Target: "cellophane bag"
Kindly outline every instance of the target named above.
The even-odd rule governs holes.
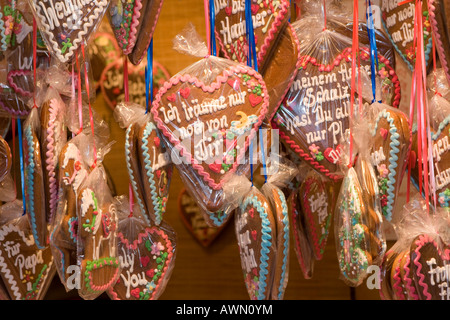
[[[192,195],[205,212],[226,212],[231,206],[224,201],[224,190],[228,178],[248,171],[250,167],[245,158],[251,139],[255,136],[267,113],[269,98],[265,84],[260,74],[247,66],[213,56],[203,57],[174,76],[161,87],[153,102],[151,110],[155,122],[169,150],[173,163],[178,168],[186,188],[192,191]],[[175,43],[178,50],[197,48],[197,41],[191,46],[189,36],[182,36]],[[199,50],[203,55],[208,50]]]
[[[293,26],[300,41],[301,66],[290,89],[272,121],[273,129],[279,129],[282,142],[297,153],[300,158],[321,174],[335,181],[341,180],[344,175],[339,164],[339,158],[342,151],[341,140],[349,129],[351,115],[356,116],[362,102],[369,102],[373,100],[371,81],[371,59],[366,28],[358,26],[359,40],[359,48],[355,48],[361,67],[356,69],[353,110],[351,101],[352,97],[352,77],[353,35],[352,20],[334,16],[309,15],[293,22]],[[378,69],[374,69],[377,86],[376,98],[392,105],[398,105],[400,101],[400,84],[395,73],[394,55],[387,56],[392,50],[388,40],[381,38],[378,42]],[[363,84],[358,89],[358,82]]]
[[[36,246],[28,218],[23,214],[24,210],[22,201],[16,200],[16,201],[5,203],[0,208],[0,240],[2,244],[0,251],[0,263],[2,266],[0,273],[11,300],[43,300],[52,282],[55,270],[52,253],[48,246],[40,249]]]
[[[77,261],[80,268],[80,285],[78,289],[78,293],[83,299],[88,300],[95,299],[101,294],[107,291],[108,288],[115,284],[119,277],[120,273],[120,265],[119,256],[117,248],[117,230],[118,224],[116,204],[113,197],[107,182],[106,172],[101,164],[97,163],[78,190],[77,199],[77,216],[78,222],[77,245]]]
[[[158,226],[149,224],[140,211],[139,206],[135,203],[130,203],[130,199],[125,196],[116,197],[118,212],[118,248],[121,271],[120,276],[116,284],[110,287],[107,292],[108,296],[114,300],[157,300],[164,291],[167,284],[170,279],[175,263],[177,248],[177,244],[176,233],[172,227],[164,221]]]
[[[105,0],[86,2],[77,2],[70,5],[66,4],[67,9],[57,1],[53,0],[28,0],[30,7],[35,18],[43,39],[50,53],[62,63],[71,63],[80,52],[83,46],[86,46],[90,38],[96,31],[104,15],[109,4],[109,0]]]
[[[450,219],[448,211],[442,208],[428,209],[426,202],[420,195],[416,195],[403,207],[402,218],[394,225],[398,240],[388,252],[382,267],[380,295],[385,300],[448,300],[446,269],[450,259],[449,254],[450,237],[449,228]]]
[[[274,213],[275,223],[276,244],[276,257],[274,262],[276,265],[271,293],[271,300],[283,300],[289,277],[290,245],[290,225],[287,199],[283,193],[282,188],[286,187],[297,174],[297,168],[290,161],[280,159],[280,163],[276,163],[272,162],[267,164],[267,173],[265,173],[267,177],[266,183],[262,186],[261,191],[268,200]]]

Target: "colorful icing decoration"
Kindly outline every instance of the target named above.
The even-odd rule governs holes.
[[[414,33],[415,6],[414,2],[397,0],[395,1],[383,1],[381,5],[381,11],[382,25],[395,49],[412,72],[414,70],[415,60]],[[427,0],[423,0],[422,3],[422,12],[424,31],[423,29],[424,43],[425,59],[427,66],[430,60],[430,55],[432,48],[432,28],[427,4]]]
[[[238,243],[245,283],[249,296],[251,300],[265,300],[270,298],[274,268],[276,239],[275,222],[273,214],[270,205],[264,196],[258,191],[253,190],[243,200],[236,213],[235,220],[235,229]]]
[[[305,217],[305,227],[308,239],[311,244],[314,254],[315,260],[321,260],[323,256],[329,233],[332,222],[332,212],[333,208],[327,192],[326,183],[320,175],[316,171],[311,171],[301,184],[299,193],[300,197],[301,210]]]
[[[203,247],[207,247],[211,245],[213,241],[217,239],[221,232],[228,223],[222,223],[219,227],[210,226],[205,220],[204,215],[198,205],[195,201],[189,194],[185,188],[180,193],[178,197],[178,211],[181,219],[187,229],[190,233]],[[228,218],[226,222],[230,221]]]
[[[50,248],[38,249],[35,244],[33,235],[30,232],[26,217],[22,217],[4,224],[0,229],[0,273],[12,300],[42,300],[52,280],[54,273],[53,257]]]
[[[79,227],[78,232],[79,236],[78,249],[80,253],[81,279],[81,287],[78,291],[81,297],[87,299],[95,297],[105,291],[118,280],[120,272],[120,265],[117,250],[117,223],[116,210],[114,204],[99,204],[95,192],[91,189],[87,187],[80,190],[78,198],[78,209],[79,207],[78,222]],[[101,224],[105,220],[110,222],[108,228]]]
[[[45,204],[44,183],[42,167],[40,144],[37,134],[31,126],[27,124],[24,128],[24,143],[23,147],[24,151],[24,169],[25,187],[26,213],[29,218],[31,228],[35,241],[36,246],[40,249],[47,247],[47,224]]]
[[[450,248],[444,244],[441,239],[435,239],[425,233],[416,237],[411,245],[410,254],[410,267],[418,294],[420,300],[450,300],[450,292],[447,283],[450,275],[448,267],[450,258]]]
[[[219,46],[221,55],[228,59],[242,63],[246,63],[248,54],[248,46],[246,34],[245,1],[223,0],[225,1],[217,1],[215,5],[215,33]],[[286,0],[252,0],[251,5],[252,21],[255,34],[255,42],[258,66],[259,70],[263,70],[276,43],[282,30],[286,27],[290,14],[290,3]]]
[[[110,1],[104,0],[94,1],[90,0],[82,2],[71,2],[68,4],[59,0],[31,0],[30,4],[37,22],[43,38],[46,43],[49,50],[62,63],[70,62],[74,57],[79,48],[89,42],[91,34],[96,30],[98,25],[102,19],[108,5]],[[64,13],[69,5],[71,14]]]
[[[344,42],[333,48],[327,53],[334,58],[320,56],[320,52],[312,52],[312,55],[302,55],[300,68],[293,84],[285,99],[272,121],[272,127],[279,130],[280,137],[283,143],[318,172],[335,181],[342,179],[343,175],[339,163],[342,151],[340,139],[345,139],[349,126],[350,107],[351,53],[351,47],[345,47],[349,44]],[[361,47],[359,52],[361,60],[361,65],[370,75],[370,56],[367,48]],[[389,75],[395,88],[400,85],[389,60],[379,54],[379,60],[390,70]],[[321,35],[308,45],[312,47],[318,48],[329,43],[331,34],[327,33]],[[393,101],[397,106],[400,100],[399,91],[395,90]],[[328,59],[323,63],[319,58]],[[332,40],[343,42],[337,38]],[[313,55],[318,55],[319,59]]]
[[[118,247],[121,271],[120,276],[116,283],[108,289],[107,294],[114,300],[157,300],[164,291],[166,285],[170,278],[174,266],[175,258],[175,245],[174,240],[175,234],[173,229],[165,223],[163,227],[147,226],[136,218],[131,217],[119,222],[119,228],[124,231],[118,232]],[[137,234],[129,234],[131,229]]]
[[[352,286],[358,286],[366,275],[366,270],[371,264],[372,258],[367,245],[365,226],[363,225],[364,205],[362,197],[362,190],[356,172],[351,167],[342,182],[341,191],[338,197],[335,214],[339,217],[337,228],[336,240],[339,265],[342,277],[345,282]]]
[[[411,136],[409,127],[409,123],[405,114],[397,109],[389,108],[380,111],[377,116],[371,134],[374,140],[371,155],[372,162],[375,168],[378,180],[382,214],[388,221],[392,220],[393,215],[398,192],[400,188],[409,157],[409,153],[411,146]]]
[[[225,69],[222,64],[224,59],[211,56],[194,64],[170,79],[159,91],[153,102],[151,111],[157,126],[168,141],[180,157],[182,162],[192,166],[196,174],[207,184],[207,188],[217,191],[222,190],[225,176],[234,172],[248,149],[251,140],[267,114],[269,98],[263,79],[255,70],[240,64],[230,64],[229,60]],[[241,145],[237,145],[240,135],[228,140],[227,134],[233,121],[239,121],[244,114],[248,115],[255,114],[258,118]],[[190,70],[194,70],[219,63],[221,67],[219,73],[210,78],[207,83],[190,74]],[[228,171],[222,170],[222,164],[230,165]],[[211,212],[218,211],[211,208]]]
[[[144,199],[147,209],[147,213],[151,222],[157,225],[161,225],[166,208],[169,195],[169,190],[172,176],[173,166],[170,157],[169,152],[162,141],[156,128],[152,121],[148,121],[140,128],[138,142],[139,158],[141,165],[141,177],[143,188],[145,195]]]

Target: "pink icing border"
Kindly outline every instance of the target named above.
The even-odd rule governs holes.
[[[117,280],[120,274],[120,272],[119,274],[120,268],[114,268],[116,269],[114,275],[109,282],[101,286],[98,286],[93,284],[92,273],[91,271],[87,273],[89,273],[89,284],[92,289],[97,292],[102,292],[106,290],[114,284]],[[112,260],[108,263],[111,265],[113,265],[113,261]],[[119,262],[118,258],[115,263],[118,264]],[[106,264],[102,265],[105,266],[106,266]]]
[[[141,15],[142,4],[140,0],[136,0],[135,7],[134,5],[133,12],[132,20],[131,24],[130,29],[131,30],[129,35],[128,44],[124,50],[123,52],[126,56],[127,55],[132,52],[133,49],[137,39],[136,35],[138,31],[139,19]]]
[[[161,276],[158,284],[154,289],[152,297],[157,293],[159,288],[161,284],[161,280],[164,278],[170,263],[172,262],[173,256],[173,248],[172,243],[167,235],[164,231],[154,227],[149,228],[145,228],[145,233],[139,233],[138,238],[131,243],[124,236],[121,231],[117,236],[120,242],[124,244],[128,249],[136,250],[138,245],[142,243],[143,238],[148,237],[148,234],[152,234],[156,232],[160,236],[165,240],[167,248],[168,256],[166,262],[166,266],[164,267],[164,271]],[[109,287],[108,292],[113,300],[120,300],[117,294],[113,289],[113,285]]]
[[[287,0],[281,0],[282,3],[281,8],[277,13],[278,13],[276,18],[272,24],[271,28],[267,31],[268,36],[265,37],[264,42],[260,49],[257,56],[258,65],[260,68],[260,61],[262,61],[267,53],[267,49],[269,48],[271,43],[276,36],[282,21],[285,17],[290,7],[290,2]],[[222,41],[220,36],[215,27],[215,34],[222,52],[226,58],[232,60],[228,53]],[[246,61],[237,61],[243,63]]]
[[[392,285],[393,291],[394,291],[394,295],[397,299],[402,300],[406,300],[406,298],[403,292],[402,278],[401,277],[400,273],[401,259],[403,256],[403,254],[399,261],[394,270],[394,274],[393,278],[394,282]]]
[[[409,266],[410,264],[410,253],[408,252],[405,254],[407,255],[404,266],[405,273],[403,278],[403,282],[407,291],[409,297],[413,300],[419,300],[419,296],[417,295],[415,286],[413,284],[413,280],[411,279],[410,272],[411,271]]]
[[[421,255],[419,251],[423,246],[429,243],[433,244],[437,250],[439,255],[441,255],[444,260],[449,260],[450,254],[450,249],[447,248],[443,253],[438,246],[437,242],[430,237],[430,236],[425,234],[420,236],[414,243],[416,246],[415,252],[416,256],[413,262],[416,268],[416,274],[418,278],[418,282],[417,284],[418,288],[422,288],[422,293],[426,298],[426,300],[431,300],[432,296],[428,290],[428,285],[424,283],[425,275],[421,274],[422,266],[419,262]]]
[[[330,173],[330,171],[322,165],[317,162],[310,154],[305,152],[298,144],[282,131],[279,128],[275,121],[271,121],[272,127],[279,130],[279,135],[290,147],[294,151],[304,160],[310,164],[321,173],[333,180],[338,181],[342,179],[342,175]],[[324,65],[317,62],[316,58],[306,55],[301,57],[300,63],[304,68],[309,63],[319,67],[319,71],[331,72],[332,69],[340,64],[341,60],[346,59],[348,62],[351,58],[351,52],[352,48],[347,48],[342,51],[342,53],[336,56],[335,60],[328,65]],[[394,90],[395,94],[394,99],[393,106],[397,108],[399,107],[401,95],[401,90],[400,83],[394,69],[391,67],[389,60],[380,54],[378,54],[379,61],[387,66],[389,70],[389,75],[393,77],[391,80],[394,84]],[[365,52],[365,53],[369,52],[369,49],[365,47],[361,47],[359,50],[360,53]]]
[[[170,141],[181,156],[189,162],[197,172],[201,175],[203,179],[209,186],[215,190],[220,190],[226,180],[222,179],[217,184],[204,169],[182,145],[178,139],[170,132],[164,124],[164,120],[160,119],[158,113],[159,105],[163,95],[172,87],[180,83],[188,83],[201,89],[207,93],[212,93],[219,89],[224,84],[226,84],[229,77],[236,73],[243,73],[252,76],[262,85],[264,96],[263,102],[258,119],[246,140],[244,145],[236,159],[232,167],[227,173],[227,175],[235,172],[241,159],[245,156],[245,153],[249,146],[250,142],[253,138],[265,117],[268,111],[269,97],[266,86],[261,75],[251,68],[241,64],[237,64],[236,66],[232,66],[223,71],[222,75],[219,75],[211,85],[206,85],[197,78],[193,76],[180,74],[173,77],[161,87],[152,105],[151,111],[157,126]]]
[[[13,77],[18,76],[27,76],[31,75],[31,71],[29,70],[12,70],[8,72],[7,79],[9,83],[15,92],[26,97],[31,97],[33,96],[33,92],[27,91],[17,85],[14,81]]]
[[[435,11],[436,8],[434,4],[436,2],[433,0],[428,0],[428,7],[429,17],[431,25],[436,46],[438,53],[439,59],[441,63],[441,67],[442,67],[445,73],[447,80],[450,85],[450,76],[449,61],[446,60],[445,51],[443,44],[441,40],[441,35],[438,28]]]

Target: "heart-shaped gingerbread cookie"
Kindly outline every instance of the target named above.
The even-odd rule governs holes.
[[[345,138],[349,128],[351,90],[350,86],[351,74],[351,49],[346,42],[325,34],[317,38],[308,45],[317,44],[317,48],[328,47],[332,48],[325,54],[318,51],[302,55],[301,67],[293,84],[284,101],[280,107],[272,122],[273,127],[280,130],[280,136],[283,142],[309,164],[320,173],[335,181],[342,179],[343,175],[339,163],[342,151],[341,140]],[[360,48],[361,67],[370,72],[370,59],[366,48]],[[391,68],[388,60],[379,55],[379,59],[385,64],[386,68]],[[400,96],[397,91],[395,100],[399,100]],[[399,81],[393,78],[391,81]],[[389,75],[394,76],[394,72]]]
[[[420,300],[450,300],[450,295],[447,289],[447,280],[449,277],[449,270],[450,250],[448,246],[442,243],[441,239],[435,239],[428,234],[423,234],[416,237],[411,244],[410,255],[410,267],[413,275]]]
[[[91,36],[96,30],[102,19],[109,4],[108,0],[95,1],[91,0],[81,2],[77,1],[45,0],[31,0],[30,4],[37,22],[43,38],[50,52],[62,63],[70,62],[78,52],[82,45],[86,45],[89,41]]]
[[[371,152],[372,163],[374,164],[378,180],[382,214],[389,221],[391,221],[394,213],[397,196],[399,191],[406,168],[409,157],[409,152],[411,148],[411,137],[408,118],[402,111],[393,108],[387,107],[381,110],[375,117],[371,134],[373,139],[373,146]]]
[[[221,190],[225,181],[226,176],[235,172],[238,166],[242,161],[252,139],[267,113],[269,98],[265,84],[260,74],[253,69],[241,64],[236,64],[228,60],[211,56],[201,60],[170,79],[159,91],[153,102],[151,111],[157,126],[174,149],[171,155],[175,153],[181,161],[191,166],[199,177],[213,190]],[[208,74],[206,79],[201,72],[210,68],[214,69],[213,74]]]
[[[277,41],[279,35],[286,26],[290,15],[290,3],[286,0],[251,0],[251,6],[252,20],[255,37],[255,42],[257,57],[258,69],[263,72],[267,61],[269,61],[271,52]],[[248,46],[246,34],[245,1],[224,0],[216,2],[215,11],[215,33],[220,49],[221,54],[228,59],[245,64],[248,56]]]
[[[208,225],[200,208],[196,202],[189,194],[185,188],[180,193],[178,197],[178,205],[180,217],[187,229],[191,234],[202,246],[207,247],[217,238],[225,227],[227,223],[225,223],[219,227],[215,227]],[[230,220],[228,218],[227,222]]]
[[[254,187],[244,199],[237,210],[235,217],[235,230],[238,243],[245,283],[250,299],[255,300],[265,300],[270,299],[270,295],[272,288],[272,281],[275,270],[276,244],[276,231],[274,214],[267,199]]]
[[[327,190],[326,183],[323,178],[316,171],[311,171],[301,184],[299,192],[300,196],[300,201],[302,213],[305,215],[305,220],[306,232],[312,247],[314,254],[316,260],[321,260],[324,252],[332,222],[332,213],[333,209]]]
[[[55,269],[53,263],[53,257],[50,248],[40,249],[36,247],[33,235],[30,231],[27,218],[24,216],[8,222],[0,228],[0,269],[1,275],[10,295],[11,299],[18,300],[39,300],[43,299],[54,274]]]
[[[114,300],[156,300],[163,292],[173,270],[175,259],[175,232],[170,226],[164,223],[159,227],[155,226],[150,226],[133,216],[125,218],[119,222],[118,244],[118,248],[121,270],[120,276],[116,283],[108,289],[107,294]]]
[[[395,49],[411,71],[414,70],[415,58],[414,36],[415,4],[411,1],[384,1],[381,6],[381,15],[383,27],[387,34]],[[426,64],[428,65],[430,58],[430,54],[432,50],[432,30],[428,8],[427,1],[422,1],[422,12],[424,31],[423,30],[424,38],[424,48]]]

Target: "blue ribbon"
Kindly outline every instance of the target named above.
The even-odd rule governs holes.
[[[145,72],[146,92],[146,114],[148,113],[149,107],[149,106],[153,100],[153,39],[152,39],[149,46],[147,50],[147,65],[145,68]]]
[[[247,65],[254,68],[258,73],[258,68],[256,50],[256,45],[254,35],[253,23],[251,9],[251,0],[245,0],[245,13],[246,27],[246,31],[248,46],[248,50],[249,50],[247,58]]]
[[[263,136],[262,131],[263,130],[259,129],[259,135],[261,151],[262,162],[263,166],[265,181],[267,184],[267,172],[266,168],[265,153],[263,141]]]
[[[209,1],[210,5],[209,15],[210,17],[210,42],[211,50],[210,54],[214,56],[218,55],[217,54],[216,51],[216,47],[215,28],[215,11],[214,0],[211,0]]]
[[[19,145],[20,164],[21,182],[22,195],[23,205],[23,215],[25,215],[26,211],[25,187],[24,166],[23,147],[22,130],[21,121],[18,117],[17,120],[18,127]]]
[[[371,76],[372,84],[373,98],[372,103],[376,101],[376,75],[378,68],[378,59],[376,39],[375,28],[373,18],[372,8],[370,0],[366,0],[366,10],[367,30],[369,38],[370,44],[371,69]]]

